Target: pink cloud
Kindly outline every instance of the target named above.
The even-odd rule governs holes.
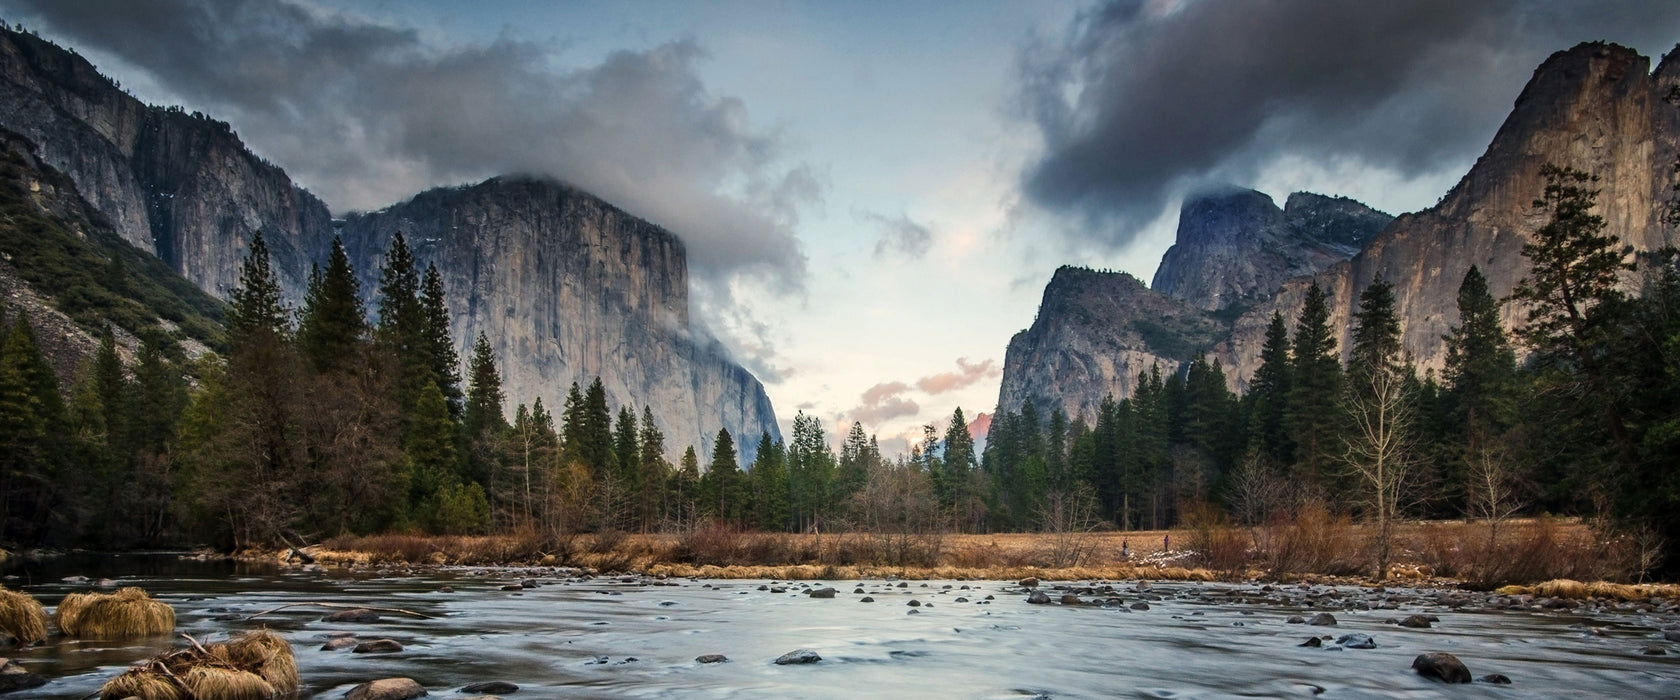
[[[958,371],[937,374],[917,380],[916,387],[929,395],[937,395],[965,388],[986,378],[1000,376],[1001,370],[995,367],[992,360],[970,363],[967,358],[957,358]]]

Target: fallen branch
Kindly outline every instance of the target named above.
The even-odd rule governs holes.
[[[371,607],[362,605],[327,603],[322,602],[298,602],[284,605],[254,614],[245,619],[249,620],[288,608],[302,606],[310,606],[341,609],[364,609],[376,612],[403,614],[425,619],[438,619],[433,616],[407,610],[394,608]]]

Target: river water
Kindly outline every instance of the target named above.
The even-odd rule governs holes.
[[[1677,614],[1615,606],[1555,611],[1454,607],[1438,592],[1392,589],[1384,593],[1342,588],[1225,584],[1109,582],[1114,592],[1083,596],[1111,606],[1030,605],[1013,582],[895,581],[768,582],[583,578],[558,570],[451,569],[381,575],[331,570],[312,572],[133,555],[11,566],[6,586],[32,593],[48,605],[90,585],[59,580],[70,573],[143,587],[176,608],[179,632],[210,642],[237,631],[268,627],[293,643],[305,698],[339,698],[360,681],[399,676],[414,678],[435,696],[456,697],[464,684],[500,679],[521,686],[513,698],[681,697],[686,698],[1015,698],[1440,697],[1680,697],[1680,644],[1664,642],[1661,629],[1680,623]],[[50,641],[36,648],[0,651],[52,682],[9,698],[83,698],[130,664],[182,643],[176,638],[133,643]],[[1474,675],[1504,674],[1514,683],[1448,687],[1415,675],[1409,664],[1424,651],[1446,651],[1462,659]],[[297,607],[246,619],[259,612],[302,601],[403,608],[435,619],[388,615],[371,624],[322,622],[329,609]],[[382,655],[320,650],[332,632],[398,640],[405,650]],[[1368,633],[1377,648],[1299,647],[1308,636]],[[1339,620],[1334,628],[1291,624],[1287,618],[1328,610]],[[816,664],[777,666],[778,655],[807,648],[823,657]],[[1430,629],[1407,629],[1389,622],[1415,612],[1440,618]],[[804,586],[837,588],[833,600],[806,597]],[[501,588],[531,578],[539,586],[514,592]],[[699,664],[702,654],[724,654],[728,663]]]

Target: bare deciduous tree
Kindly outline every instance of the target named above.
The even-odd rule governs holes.
[[[1101,525],[1101,520],[1097,517],[1098,501],[1093,490],[1085,484],[1079,484],[1070,490],[1049,492],[1038,510],[1040,531],[1047,535],[1044,553],[1047,559],[1046,565],[1053,568],[1076,567],[1093,553],[1096,541],[1092,535]]]
[[[1344,406],[1350,418],[1350,429],[1343,439],[1345,449],[1343,460],[1357,487],[1354,499],[1368,517],[1375,521],[1373,539],[1377,579],[1386,578],[1393,540],[1394,525],[1411,494],[1410,490],[1417,471],[1413,452],[1414,434],[1412,425],[1414,410],[1404,388],[1404,380],[1399,371],[1390,367],[1379,367],[1360,374],[1361,384],[1345,394]]]

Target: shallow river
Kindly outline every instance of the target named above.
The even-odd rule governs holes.
[[[1395,589],[1383,594],[1289,586],[1266,592],[1256,585],[1112,582],[1115,592],[1085,598],[1119,598],[1118,607],[1030,605],[1014,583],[851,581],[808,582],[574,579],[552,570],[462,569],[380,577],[334,570],[312,573],[120,556],[85,562],[64,561],[23,571],[14,558],[6,586],[34,594],[48,605],[88,585],[60,581],[65,571],[142,587],[175,606],[179,631],[208,642],[235,631],[267,627],[282,633],[295,647],[305,698],[337,698],[361,681],[398,676],[412,677],[436,696],[454,697],[468,683],[501,679],[521,686],[512,697],[846,698],[994,698],[1435,697],[1680,697],[1680,644],[1664,642],[1661,629],[1680,623],[1674,612],[1456,610],[1438,602],[1439,594]],[[131,663],[172,647],[179,639],[122,644],[52,640],[37,648],[0,651],[53,681],[9,698],[83,698]],[[1425,650],[1458,655],[1476,677],[1502,673],[1514,683],[1448,687],[1413,674],[1409,664]],[[327,602],[407,609],[436,619],[386,615],[374,624],[327,623],[320,619],[332,609],[296,607],[246,620],[255,613],[297,602]],[[384,655],[320,650],[331,632],[352,632],[361,639],[395,638],[405,650]],[[1321,649],[1297,646],[1310,636],[1368,633],[1376,649],[1345,649],[1327,639]],[[1287,618],[1329,610],[1339,621],[1334,628],[1289,624]],[[778,655],[807,648],[823,657],[816,665],[777,666]],[[1440,617],[1431,629],[1407,629],[1387,621],[1416,612]],[[809,598],[802,587],[836,587],[834,599]],[[532,577],[540,586],[512,593],[500,587]],[[1399,609],[1358,610],[1359,603],[1390,601]],[[724,654],[728,663],[699,664],[702,654]]]

